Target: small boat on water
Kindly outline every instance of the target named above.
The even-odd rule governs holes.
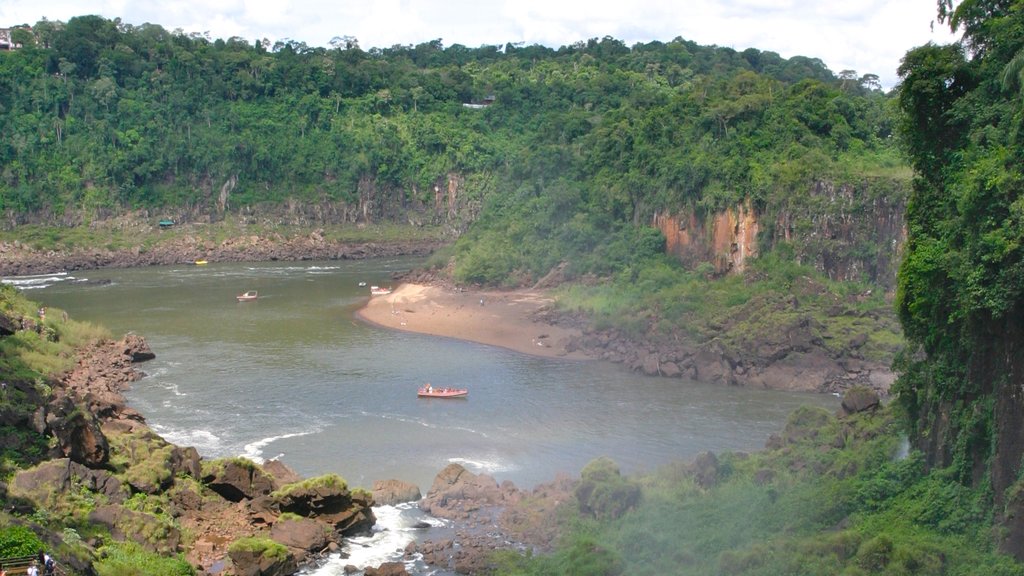
[[[194,264],[198,266],[199,265],[205,265],[209,262],[207,260],[203,259],[198,259],[194,261]]]
[[[238,302],[243,302],[254,301],[258,299],[258,291],[248,291],[244,293],[237,295],[236,298]]]
[[[447,398],[464,398],[468,396],[468,389],[446,388],[436,388],[428,384],[418,389],[418,397]]]
[[[371,295],[376,296],[388,295],[392,292],[392,288],[382,288],[375,285],[370,287]]]

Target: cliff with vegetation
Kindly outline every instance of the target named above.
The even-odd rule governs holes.
[[[1024,144],[1021,139],[1024,51],[1024,18],[1018,8],[999,2],[977,1],[958,4],[939,2],[942,21],[963,33],[963,42],[948,46],[925,45],[908,53],[900,70],[904,82],[898,99],[904,114],[901,132],[909,149],[917,175],[907,211],[908,247],[899,275],[898,310],[911,346],[901,363],[904,373],[898,388],[900,403],[909,415],[915,444],[925,452],[929,465],[946,471],[965,484],[989,488],[1001,548],[1024,560],[1024,505],[1021,476],[1024,471],[1024,436],[1021,425],[1024,402],[1024,204],[1021,181]]]
[[[900,230],[878,224],[879,237],[865,234],[868,219],[886,217],[877,199],[899,214],[910,176],[893,143],[890,96],[880,90],[875,75],[845,71],[837,77],[818,60],[802,56],[786,59],[770,52],[703,46],[681,39],[628,46],[608,36],[554,49],[537,46],[443,46],[440,41],[364,51],[353,38],[322,49],[291,41],[273,44],[172,33],[153,23],[137,26],[85,15],[64,23],[45,21],[19,31],[25,47],[0,54],[0,117],[7,134],[0,146],[0,210],[6,232],[32,224],[54,227],[85,226],[127,213],[186,223],[218,222],[231,215],[252,223],[314,227],[388,222],[441,228],[450,240],[477,226],[454,270],[461,280],[489,283],[515,283],[540,278],[561,261],[570,261],[569,275],[604,274],[633,261],[618,253],[636,226],[651,226],[661,215],[695,217],[707,231],[722,210],[746,210],[759,216],[762,252],[784,241],[800,247],[794,254],[833,277],[890,282],[892,245],[900,243]],[[723,272],[728,250],[714,244],[706,256]],[[487,238],[494,227],[516,237]]]

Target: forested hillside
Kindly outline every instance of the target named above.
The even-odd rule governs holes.
[[[181,221],[215,221],[229,214],[285,209],[295,222],[349,223],[382,221],[443,226],[459,235],[476,222],[474,237],[460,246],[455,273],[464,281],[499,284],[535,280],[560,262],[571,261],[567,274],[607,273],[662,249],[660,240],[638,241],[635,225],[682,214],[703,223],[721,212],[740,209],[759,217],[753,238],[762,250],[792,240],[796,258],[836,277],[886,282],[893,277],[892,244],[902,237],[879,238],[871,219],[899,221],[909,173],[894,149],[890,101],[872,74],[830,71],[817,59],[703,46],[681,39],[628,46],[609,36],[555,49],[538,46],[444,46],[440,40],[414,46],[362,49],[354,38],[340,38],[328,49],[298,43],[208,38],[147,24],[136,26],[86,15],[64,23],[45,21],[11,31],[21,48],[0,54],[0,119],[6,130],[0,145],[0,210],[5,228],[31,223],[74,225],[135,209]],[[715,261],[719,273],[729,268],[733,229],[696,259]],[[723,234],[707,227],[704,238]]]

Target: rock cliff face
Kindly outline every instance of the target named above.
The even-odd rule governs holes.
[[[781,243],[790,243],[799,262],[814,266],[834,280],[865,280],[888,287],[895,286],[895,275],[906,234],[903,222],[906,192],[898,182],[872,182],[857,186],[820,181],[805,195],[792,197],[788,205],[757,208],[750,202],[716,212],[705,213],[689,208],[654,214],[653,223],[666,237],[667,251],[692,267],[703,262],[711,263],[718,274],[743,271],[747,260]]]

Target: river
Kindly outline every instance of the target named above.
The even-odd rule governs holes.
[[[644,377],[606,362],[545,359],[464,341],[392,331],[362,323],[354,313],[369,297],[367,284],[391,284],[391,274],[418,266],[422,259],[400,258],[356,261],[232,263],[86,271],[29,279],[8,279],[44,305],[65,310],[74,319],[104,325],[117,337],[132,331],[145,337],[157,358],[138,366],[147,374],[126,394],[129,405],[143,413],[152,428],[174,444],[196,447],[204,458],[244,455],[258,461],[277,457],[305,477],[337,472],[352,487],[372,488],[373,481],[394,478],[416,483],[425,494],[437,473],[451,462],[527,489],[565,472],[576,476],[591,459],[608,455],[627,473],[638,473],[706,451],[757,450],[797,406],[807,403],[835,408],[839,401],[832,396],[703,385],[683,380]],[[386,557],[408,539],[400,528],[417,511],[387,508],[377,513],[392,524],[381,547],[360,547]],[[424,383],[470,389],[466,399],[417,399],[416,388]],[[258,289],[258,302],[236,302],[235,294]],[[341,574],[339,566],[318,573]]]

